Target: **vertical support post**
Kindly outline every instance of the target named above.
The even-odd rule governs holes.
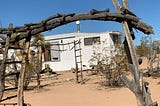
[[[128,0],[122,0],[122,1],[124,8],[128,9],[129,11]]]
[[[123,29],[124,29],[126,40],[128,45],[127,45],[131,56],[132,62],[133,66],[132,64],[131,70],[133,77],[134,75],[134,80],[130,81],[126,76],[122,76],[121,78],[122,80],[129,89],[135,94],[137,101],[137,105],[140,106],[155,106],[159,105],[155,102],[154,104],[152,101],[148,86],[148,83],[147,82],[143,82],[143,75],[139,70],[139,66],[138,61],[136,56],[136,52],[132,41],[131,33],[131,29],[129,29],[128,24],[126,21],[123,21],[122,24]],[[118,1],[119,0],[112,0],[113,3],[116,9],[117,13],[121,13],[120,7]],[[125,9],[129,9],[128,8],[127,0],[123,0],[123,5]]]
[[[37,87],[39,90],[40,86],[40,74],[42,67],[42,41],[40,40],[38,40],[38,64],[37,77]]]
[[[153,71],[153,63],[155,56],[155,52],[154,54],[155,50],[154,52],[152,44],[152,38],[150,34],[149,38],[150,42],[150,48],[149,61],[148,74],[151,75]]]
[[[140,78],[139,66],[138,61],[136,54],[136,51],[134,45],[132,41],[132,38],[130,30],[128,26],[128,23],[125,21],[123,21],[122,24],[126,37],[126,38],[128,45],[131,57],[135,71],[134,69],[134,76],[135,82],[139,85],[137,85],[140,89],[143,80],[141,79]],[[126,0],[122,0],[122,1],[124,8],[129,10],[128,1]]]
[[[134,70],[139,70],[139,67],[137,59],[136,52],[134,48],[134,47],[131,36],[128,26],[127,22],[123,22],[122,24],[126,37],[127,42],[129,47],[130,53],[134,68],[136,69]],[[134,75],[136,82],[139,82],[139,72],[137,71],[135,71],[135,77]]]
[[[2,99],[4,90],[5,88],[5,74],[6,66],[5,62],[6,64],[7,54],[8,56],[9,43],[11,35],[11,33],[7,34],[7,36],[5,44],[5,49],[3,55],[3,59],[1,64],[0,77],[0,101]],[[13,28],[13,24],[9,24],[9,29]]]
[[[18,85],[17,98],[18,96],[17,100],[18,98],[17,103],[18,101],[18,106],[23,106],[24,102],[24,83],[26,70],[26,66],[28,61],[28,55],[30,44],[31,36],[30,36],[26,38],[25,45],[25,50],[23,54],[22,61],[22,66],[21,67],[19,80]]]
[[[125,33],[125,35],[128,45],[131,57],[132,61],[133,64],[136,70],[139,70],[139,67],[137,59],[136,52],[134,48],[134,46],[132,40],[131,34],[127,23],[126,21],[123,21],[122,24],[123,29]],[[112,0],[118,14],[119,12],[120,14],[120,9],[119,4],[117,0]],[[135,75],[137,76],[134,76],[136,80],[139,76],[139,74],[137,71]],[[122,1],[124,2],[125,1],[124,5],[127,6],[128,6],[126,1],[124,0]]]

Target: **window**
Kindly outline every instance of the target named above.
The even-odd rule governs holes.
[[[112,33],[110,33],[112,40],[114,43],[114,44],[122,42],[121,41],[121,35]]]
[[[86,46],[91,45],[100,44],[100,37],[91,37],[89,38],[84,38],[84,45]]]
[[[60,48],[58,44],[59,44],[58,40],[57,42],[52,42],[53,45],[51,45],[50,50],[50,55],[51,61],[56,62],[60,62]]]

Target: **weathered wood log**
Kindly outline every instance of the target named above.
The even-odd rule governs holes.
[[[39,33],[53,29],[59,26],[73,22],[79,20],[92,20],[109,21],[113,21],[120,22],[120,23],[124,21],[129,21],[132,27],[137,29],[141,31],[146,34],[152,34],[153,32],[153,31],[152,27],[140,21],[140,18],[136,17],[133,15],[127,13],[123,14],[119,13],[110,13],[108,9],[104,11],[101,11],[95,10],[93,14],[93,9],[92,12],[84,14],[64,14],[57,14],[50,17],[46,19],[41,21],[42,22],[31,24],[25,24],[24,26],[12,28],[8,29],[9,28],[0,28],[0,34],[15,33],[21,33],[16,38],[12,38],[11,41],[12,42],[13,42],[26,38],[26,37],[35,35]],[[6,41],[2,40],[1,39],[0,43],[4,43]],[[30,31],[30,34],[27,34],[28,31]]]
[[[140,82],[142,82],[140,87],[137,86],[137,82],[134,80],[129,80],[124,74],[121,78],[121,79],[124,83],[135,95],[137,100],[138,100],[137,102],[138,106],[158,106],[157,102],[153,102],[151,98],[151,94],[149,89],[148,87],[149,83],[148,82],[144,82],[143,79],[143,73],[139,71],[139,80],[143,80]],[[134,74],[135,70],[132,64],[131,66],[131,73]]]
[[[2,99],[5,87],[5,77],[6,63],[5,65],[6,61],[8,52],[9,45],[9,41],[11,36],[11,34],[7,34],[6,42],[5,47],[4,53],[3,54],[3,58],[0,68],[1,68],[0,73],[0,102],[1,100]],[[8,29],[12,28],[12,24],[9,24],[9,28]]]
[[[137,101],[137,105],[140,106],[149,106],[153,105],[157,106],[159,105],[155,102],[154,104],[152,101],[150,92],[148,86],[149,83],[143,81],[143,73],[139,71],[138,61],[136,55],[135,49],[133,44],[132,42],[131,29],[132,26],[128,27],[128,25],[127,21],[123,21],[122,24],[126,37],[126,46],[128,46],[127,49],[129,50],[129,54],[131,58],[130,70],[131,70],[132,75],[134,78],[133,80],[129,80],[126,76],[123,75],[121,78],[121,79],[128,88],[135,94]],[[120,9],[118,0],[112,0],[113,3],[115,7],[117,12],[120,13],[121,11]],[[123,2],[122,2],[125,10],[126,8],[128,11],[128,7],[127,0],[123,0]],[[130,13],[131,14],[135,16],[134,14]]]
[[[39,90],[40,86],[40,74],[42,67],[42,49],[43,45],[41,40],[38,40],[37,42],[38,46],[37,50],[38,48],[37,54],[38,58],[38,62],[37,67],[39,69],[36,69],[37,79],[37,87]]]
[[[25,45],[25,52],[23,54],[22,61],[22,65],[20,73],[20,75],[18,83],[18,88],[17,93],[18,99],[17,104],[18,102],[18,106],[23,106],[24,102],[24,92],[23,94],[24,86],[24,82],[26,71],[26,65],[28,64],[28,60],[27,62],[28,58],[27,60],[30,45],[31,36],[29,36],[26,38]],[[28,34],[30,34],[29,32]]]

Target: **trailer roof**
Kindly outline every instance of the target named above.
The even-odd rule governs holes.
[[[54,40],[63,39],[74,38],[82,36],[92,36],[96,35],[109,33],[118,35],[122,35],[122,33],[118,31],[110,31],[108,32],[99,32],[93,33],[79,32],[67,33],[61,34],[51,35],[45,36],[45,40],[47,41]]]

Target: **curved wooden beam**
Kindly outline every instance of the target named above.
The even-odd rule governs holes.
[[[140,21],[140,18],[137,17],[131,14],[126,13],[124,14],[123,10],[122,13],[110,13],[108,8],[104,11],[100,11],[93,9],[88,13],[84,14],[57,14],[47,18],[47,19],[40,21],[42,22],[31,24],[25,24],[24,26],[11,28],[0,28],[0,34],[17,33],[19,33],[19,36],[16,37],[11,39],[11,42],[13,42],[26,38],[26,37],[35,35],[39,33],[53,29],[59,26],[73,22],[79,20],[91,20],[108,21],[113,21],[121,23],[121,22],[125,21],[129,22],[132,27],[141,31],[146,34],[153,34],[153,30],[152,26],[150,26]],[[1,40],[0,42],[2,43],[5,42]]]

